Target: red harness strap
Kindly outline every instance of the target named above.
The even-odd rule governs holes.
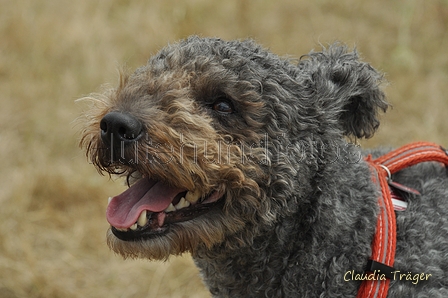
[[[387,278],[383,280],[377,276],[371,280],[364,280],[362,283],[358,292],[357,298],[383,298],[387,297],[390,280],[389,272],[383,272],[390,268],[393,271],[396,243],[396,225],[394,209],[392,202],[392,198],[388,183],[391,182],[391,175],[407,167],[423,162],[433,161],[442,163],[448,166],[448,154],[446,150],[440,146],[436,144],[424,142],[417,142],[402,147],[396,150],[390,152],[374,160],[369,155],[366,159],[372,170],[372,176],[375,183],[379,184],[382,194],[379,198],[380,211],[378,217],[376,231],[372,244],[372,255],[369,262],[368,271],[373,271],[372,263],[378,268],[382,268],[381,274],[384,273]]]

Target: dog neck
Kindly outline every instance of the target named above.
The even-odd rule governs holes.
[[[233,250],[219,246],[209,250],[199,250],[193,257],[203,276],[205,282],[212,294],[218,296],[244,297],[250,293],[264,293],[269,297],[288,296],[287,290],[296,297],[310,295],[319,296],[326,284],[337,282],[346,289],[347,293],[356,293],[359,283],[355,281],[348,283],[344,282],[343,273],[350,270],[361,272],[371,251],[371,241],[374,233],[377,213],[377,195],[375,186],[372,182],[367,164],[362,159],[358,162],[350,164],[328,163],[324,161],[315,173],[315,178],[311,184],[313,189],[307,196],[302,198],[303,203],[295,214],[277,219],[275,225],[266,227],[260,235],[251,238],[250,245],[245,245]],[[336,262],[346,264],[345,268],[335,268]],[[252,233],[248,232],[244,237],[250,237]],[[241,293],[244,288],[247,293]],[[252,268],[250,272],[245,268]],[[364,198],[361,203],[359,198]],[[275,273],[271,268],[276,268]]]

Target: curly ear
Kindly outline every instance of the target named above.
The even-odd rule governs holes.
[[[383,80],[383,76],[367,63],[360,61],[356,50],[349,52],[347,47],[336,43],[321,52],[312,52],[299,62],[299,70],[309,72],[314,95],[317,97],[316,100],[317,109],[324,114],[328,121],[337,122],[344,135],[349,136],[354,136],[358,138],[368,138],[372,136],[379,126],[379,122],[378,118],[379,110],[386,111],[389,106],[385,99],[385,95],[379,87]]]

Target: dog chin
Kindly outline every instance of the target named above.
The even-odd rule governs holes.
[[[174,237],[166,236],[155,237],[149,240],[129,241],[125,241],[118,238],[114,234],[111,227],[107,232],[107,244],[111,250],[125,258],[142,258],[154,260],[164,260],[168,259],[170,255],[177,255],[187,251],[187,247],[183,252],[178,246]]]
[[[194,254],[197,249],[202,248],[210,249],[215,245],[224,241],[226,232],[225,223],[221,223],[221,220],[214,221],[210,218],[218,219],[222,218],[222,212],[217,210],[209,214],[189,221],[173,224],[166,227],[158,232],[139,238],[127,239],[123,238],[117,230],[112,227],[107,230],[107,244],[111,250],[125,258],[142,258],[154,260],[167,260],[170,255],[179,255],[188,252]]]

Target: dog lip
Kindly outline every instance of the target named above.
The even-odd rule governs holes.
[[[182,209],[174,212],[164,213],[166,212],[156,212],[148,213],[148,219],[147,223],[144,227],[139,226],[135,229],[122,229],[112,226],[111,227],[112,233],[119,239],[125,241],[130,241],[149,240],[156,237],[166,235],[170,230],[174,226],[178,223],[180,223],[195,219],[209,212],[214,209],[223,207],[225,203],[225,197],[216,191],[214,191],[203,202],[193,205],[189,208]],[[160,218],[163,213],[162,226],[160,222]],[[212,198],[212,201],[207,199]]]
[[[144,239],[149,239],[166,234],[170,229],[170,225],[165,225],[167,226],[159,227],[156,229],[141,231],[140,230],[136,231],[129,230],[127,231],[121,231],[116,228],[112,226],[111,229],[112,233],[119,239],[125,241],[136,241]]]

